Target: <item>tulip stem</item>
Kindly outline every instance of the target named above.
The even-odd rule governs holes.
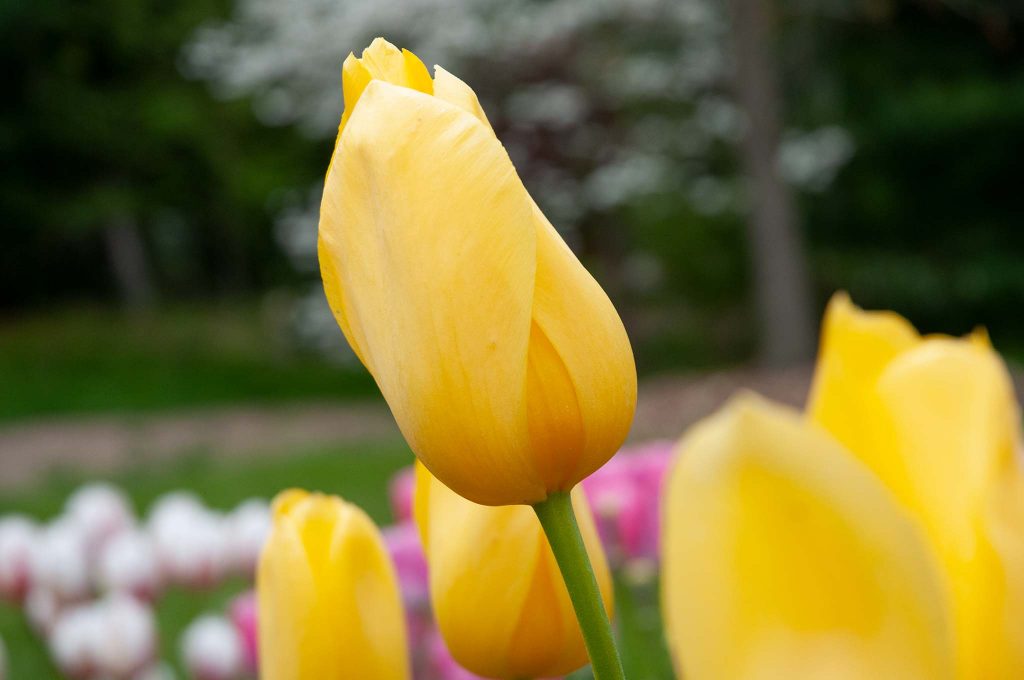
[[[603,601],[577,522],[569,494],[565,492],[554,492],[545,500],[533,506],[547,537],[569,593],[591,662],[592,669],[595,680],[625,680],[624,672],[615,643],[610,622]]]

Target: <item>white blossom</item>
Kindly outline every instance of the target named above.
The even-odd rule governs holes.
[[[206,615],[192,622],[183,635],[181,644],[182,662],[190,676],[196,680],[233,680],[240,677],[244,672],[244,656],[243,643],[236,629],[231,622],[222,616]]]

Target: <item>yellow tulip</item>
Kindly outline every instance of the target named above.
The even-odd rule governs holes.
[[[325,291],[337,321],[356,354],[374,377],[414,453],[441,481],[466,498],[485,505],[539,503],[554,491],[567,491],[611,457],[627,435],[636,402],[636,377],[632,354],[622,323],[604,292],[577,260],[529,196],[469,86],[437,66],[433,80],[418,57],[377,38],[358,58],[350,54],[343,67],[344,113],[326,181],[320,214],[319,255]]]
[[[440,630],[455,660],[474,673],[491,678],[510,679],[562,676],[586,664],[587,654],[566,587],[537,517],[530,508],[520,506],[490,507],[477,505],[456,494],[431,475],[422,464],[417,464],[415,515],[428,563],[432,607]],[[572,491],[572,500],[585,545],[596,575],[606,611],[612,612],[613,590],[609,569],[587,503],[580,489]]]
[[[838,294],[827,309],[820,354],[806,417],[747,396],[691,430],[679,446],[685,450],[669,480],[665,530],[664,601],[669,639],[678,666],[692,679],[813,677],[866,680],[877,678],[1007,680],[1024,677],[1024,477],[1019,465],[1019,412],[1005,366],[982,332],[961,340],[942,336],[921,337],[903,318],[889,312],[864,313]]]
[[[410,677],[403,612],[395,574],[378,529],[361,509],[335,498],[291,489],[276,497],[273,509],[273,526],[261,556],[257,577],[261,679],[266,680],[406,680]]]

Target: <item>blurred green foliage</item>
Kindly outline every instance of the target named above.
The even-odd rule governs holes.
[[[170,303],[236,294],[250,300],[276,285],[298,281],[274,240],[273,215],[319,180],[330,149],[329,140],[310,141],[293,128],[267,128],[258,123],[247,100],[220,100],[207,87],[181,75],[182,47],[205,22],[228,18],[232,0],[184,0],[170,4],[106,0],[84,3],[15,0],[0,6],[0,57],[8,75],[0,118],[0,148],[8,162],[0,170],[0,313],[10,316],[83,301],[106,306],[119,300],[105,230],[126,222],[138,229],[157,296]],[[836,289],[845,288],[864,306],[896,308],[927,330],[965,331],[977,323],[988,325],[999,346],[1024,346],[1024,230],[1020,226],[1020,158],[1024,145],[1024,16],[997,2],[879,1],[833,3],[828,10],[783,1],[782,41],[787,124],[805,130],[835,124],[850,131],[855,156],[823,192],[801,194],[802,215],[819,305]],[[641,370],[717,364],[747,358],[754,346],[747,247],[742,219],[737,213],[697,214],[679,195],[656,194],[641,203],[611,209],[579,239],[588,264],[611,293],[638,341]],[[104,354],[107,339],[67,343],[46,360],[26,354],[20,340],[0,332],[0,373],[22,396],[0,406],[0,418],[48,410],[90,410],[135,400],[144,408],[188,402],[196,393],[214,402],[252,394],[276,398],[282,392],[328,396],[335,374],[301,362],[261,374],[245,356],[212,358],[197,345],[172,360],[170,352],[121,346]],[[630,51],[610,25],[599,38],[610,59]],[[559,139],[531,138],[533,152],[560,158]],[[673,111],[616,111],[632,123]],[[600,155],[598,147],[565,159],[567,163],[591,162]],[[650,282],[637,284],[632,270],[656,272]],[[482,95],[506,80],[480,81]],[[493,119],[500,124],[509,112],[495,110]],[[644,257],[659,263],[645,271]]]
[[[0,325],[0,422],[37,416],[92,412],[133,412],[234,403],[279,403],[297,400],[361,397],[378,393],[372,378],[360,365],[326,363],[322,358],[292,351],[282,338],[273,314],[254,305],[228,304],[216,306],[167,308],[155,313],[125,316],[111,309],[89,308],[33,316],[8,325]]]
[[[15,0],[0,5],[0,59],[5,71],[4,101],[0,111],[0,145],[5,161],[0,172],[0,213],[4,222],[0,252],[0,308],[47,304],[56,299],[110,300],[115,292],[101,230],[125,221],[138,225],[150,256],[149,269],[164,293],[174,296],[199,295],[264,286],[286,269],[271,237],[268,209],[284,189],[304,188],[318,176],[328,150],[305,140],[291,129],[269,129],[256,122],[246,101],[217,101],[202,83],[186,80],[178,70],[181,46],[203,22],[222,16],[231,8],[229,0],[185,0],[178,2]]]
[[[937,3],[877,3],[884,11],[869,21],[828,24],[813,55],[820,77],[804,84],[831,93],[828,110],[837,112],[856,140],[857,153],[827,192],[806,198],[805,211],[819,291],[847,288],[861,305],[899,309],[926,330],[962,333],[979,324],[988,326],[998,344],[1019,345],[1024,336],[1024,317],[1018,313],[1024,301],[1024,204],[1021,197],[1021,160],[1024,149],[1024,20],[1009,7],[988,2],[957,8]],[[795,92],[793,109],[796,115],[814,115],[814,96]]]

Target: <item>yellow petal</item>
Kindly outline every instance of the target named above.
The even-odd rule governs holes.
[[[1014,461],[1006,471],[998,488],[993,495],[985,516],[985,536],[1000,566],[991,576],[995,582],[993,590],[1002,596],[991,615],[993,627],[1006,633],[996,636],[989,652],[991,671],[989,677],[999,680],[1024,677],[1024,613],[1024,477],[1021,473],[1019,461]]]
[[[289,490],[275,501],[273,528],[262,553],[257,576],[261,677],[265,680],[405,680],[409,677],[404,618],[394,571],[377,528],[362,511],[336,498]]]
[[[416,516],[429,567],[431,596],[436,620],[451,653],[458,662],[476,674],[496,678],[530,678],[563,675],[587,663],[586,652],[565,586],[536,516],[530,508],[519,506],[491,507],[474,504],[451,491],[430,474],[423,465],[417,463]],[[609,571],[585,500],[577,490],[572,499],[607,608],[611,609],[613,596]]]
[[[952,642],[944,596],[936,564],[919,529],[879,481],[825,433],[787,409],[745,395],[693,428],[680,443],[681,454],[668,483],[664,534],[663,607],[669,641],[680,672],[692,680],[735,678],[810,678],[939,680],[952,677]]]
[[[342,300],[348,327],[410,445],[424,463],[465,496],[492,503],[541,501],[546,495],[545,486],[528,460],[529,436],[523,403],[536,251],[531,202],[498,140],[475,117],[442,100],[375,80],[366,89],[339,144],[326,183],[320,221],[321,255],[337,279],[324,281],[328,287],[337,284],[331,297]]]
[[[433,92],[433,83],[426,67],[416,55],[407,50],[401,50],[379,36],[363,52],[359,59],[350,53],[343,65],[343,84],[344,110],[338,133],[340,137],[365,88],[371,80],[376,79],[429,94]]]
[[[1000,651],[1008,645],[1006,627],[998,624],[1006,596],[1001,560],[984,534],[984,515],[1013,463],[1018,437],[1019,417],[1008,373],[998,355],[980,341],[931,338],[892,361],[878,380],[880,414],[892,438],[882,450],[906,469],[903,483],[891,486],[925,527],[946,569],[947,578],[956,606],[961,677],[983,679],[1019,677],[1000,667]]]
[[[318,249],[325,291],[336,320],[359,358],[374,376],[407,441],[430,470],[464,497],[489,505],[539,502],[552,492],[568,490],[610,458],[626,437],[636,403],[636,377],[632,354],[622,323],[606,295],[574,256],[526,192],[470,86],[438,66],[434,82],[415,56],[378,39],[358,59],[350,56],[343,69],[346,110],[325,184]]]
[[[887,436],[878,417],[879,406],[876,386],[881,373],[895,357],[921,342],[917,332],[903,317],[891,312],[866,312],[854,306],[845,293],[838,293],[831,299],[824,318],[820,351],[807,410],[809,416],[827,430],[889,484],[900,484],[905,471],[886,449]]]
[[[439,66],[435,66],[434,95],[438,98],[457,106],[478,119],[481,123],[490,128],[490,124],[476,94],[468,84]]]
[[[637,394],[636,370],[629,341],[622,323],[606,294],[575,257],[547,219],[534,204],[534,222],[536,226],[537,262],[526,398],[536,463],[543,472],[547,488],[567,490],[602,466],[621,445],[629,432],[635,410]]]

